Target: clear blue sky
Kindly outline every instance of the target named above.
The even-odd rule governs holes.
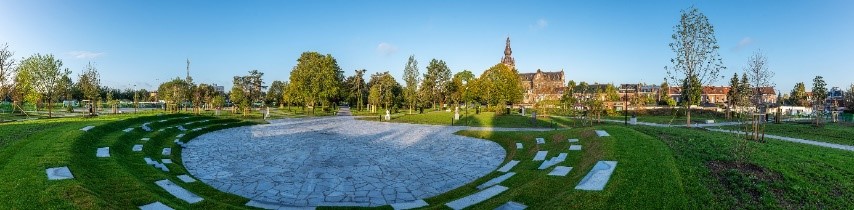
[[[478,75],[485,69],[499,62],[503,54],[505,36],[510,35],[517,68],[522,72],[565,70],[567,79],[600,83],[661,82],[673,53],[668,46],[673,26],[677,24],[680,10],[695,5],[709,17],[716,30],[727,77],[715,84],[723,85],[733,72],[741,72],[752,52],[760,48],[767,54],[777,87],[787,93],[796,82],[804,81],[809,88],[815,75],[824,75],[829,86],[846,86],[854,81],[854,1],[463,1],[118,1],[0,0],[0,43],[7,42],[18,58],[37,53],[55,54],[77,75],[89,61],[100,70],[103,83],[112,87],[125,88],[134,87],[153,89],[159,82],[185,74],[185,59],[191,59],[191,74],[196,82],[224,84],[228,89],[232,77],[254,69],[265,72],[265,81],[286,80],[300,53],[310,51],[332,54],[348,76],[358,69],[367,69],[369,73],[390,71],[399,81],[408,55],[416,55],[422,74],[430,58],[444,59],[454,73],[466,69]]]

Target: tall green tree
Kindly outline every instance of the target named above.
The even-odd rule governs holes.
[[[811,90],[813,98],[813,105],[815,108],[814,112],[816,112],[815,117],[815,123],[817,126],[822,124],[821,119],[823,117],[825,106],[825,101],[827,97],[828,93],[825,82],[822,76],[816,76],[813,80],[813,86]]]
[[[190,85],[186,80],[177,77],[169,81],[162,83],[158,88],[158,96],[160,99],[165,101],[167,110],[173,113],[179,111],[179,107],[186,102],[191,94],[189,91],[191,90]]]
[[[669,45],[676,56],[670,60],[673,65],[665,68],[671,81],[679,81],[685,84],[692,84],[697,83],[701,86],[707,85],[713,83],[719,76],[719,72],[725,68],[718,53],[719,46],[718,46],[713,25],[709,21],[707,17],[695,7],[691,7],[686,10],[682,10],[679,22],[673,29],[672,41]],[[698,103],[694,101],[695,97],[684,97],[688,100],[683,103],[686,109],[686,126],[691,127],[690,113],[690,105]]]
[[[666,79],[661,83],[658,95],[658,104],[661,105],[665,105],[668,103],[666,103],[668,99],[672,99],[670,96],[670,86]]]
[[[404,95],[404,100],[406,104],[409,108],[409,114],[412,114],[413,110],[417,103],[418,99],[418,85],[420,78],[420,73],[417,64],[418,64],[413,55],[411,55],[408,59],[404,69],[404,74],[403,78],[405,82]]]
[[[392,109],[396,104],[394,103],[399,93],[402,88],[400,86],[389,72],[378,73],[379,72],[372,75],[367,85],[374,95],[373,96],[375,100],[371,102],[373,106],[382,105],[384,109]]]
[[[699,81],[696,77],[690,77],[686,80],[683,80],[681,88],[681,100],[682,106],[689,107],[692,105],[699,105],[701,100],[702,94],[702,87]]]
[[[854,84],[853,82],[845,92],[844,95],[844,102],[846,109],[850,111],[854,111]]]
[[[100,98],[100,76],[97,68],[90,63],[88,63],[83,72],[79,75],[77,85],[82,93],[83,99],[88,100],[92,103]]]
[[[451,71],[443,60],[432,59],[427,67],[427,71],[424,75],[422,82],[421,89],[424,100],[430,102],[433,108],[437,109],[440,107],[435,105],[437,104],[443,105],[447,98],[447,84],[451,77]]]
[[[491,99],[487,101],[496,106],[496,113],[502,113],[502,107],[516,103],[522,100],[523,96],[523,89],[517,73],[516,71],[507,67],[506,65],[499,63],[486,70],[479,79],[482,82],[481,87],[482,91]]]
[[[5,43],[2,45],[0,45],[0,100],[4,100],[9,92],[11,88],[7,82],[10,78],[11,74],[15,71],[16,67],[16,61],[13,57],[15,53],[8,49],[9,45]]]
[[[62,92],[60,84],[61,85],[63,77],[67,77],[71,72],[67,69],[62,69],[62,61],[54,58],[54,55],[43,55],[37,54],[23,60],[22,60],[19,72],[25,72],[29,75],[32,89],[33,98],[45,103],[48,110],[49,117],[52,117],[52,103],[56,101],[59,96],[58,92]]]
[[[455,74],[454,74],[453,78],[449,84],[450,84],[449,90],[451,91],[450,96],[452,102],[457,105],[461,102],[467,102],[471,99],[471,95],[468,90],[470,85],[475,78],[474,74],[470,71],[464,70]]]
[[[329,104],[339,98],[344,77],[343,72],[338,65],[336,60],[329,54],[325,55],[315,52],[304,52],[297,61],[297,65],[292,69],[290,77],[291,85],[299,96],[304,101],[303,105],[311,108],[314,113],[314,106],[319,105]]]
[[[577,99],[575,97],[575,89],[577,85],[575,81],[573,80],[569,80],[563,93],[560,100],[564,105],[564,107],[568,110],[573,110],[575,104],[577,103]]]
[[[364,75],[366,71],[364,68],[360,70],[355,70],[355,74],[347,78],[346,83],[348,85],[348,89],[345,91],[348,91],[350,96],[351,100],[350,99],[351,104],[356,104],[356,106],[359,111],[363,110],[364,103],[366,99],[365,98],[368,94],[368,90],[364,79]]]
[[[266,95],[267,97],[268,104],[274,105],[278,105],[281,108],[285,107],[284,106],[282,102],[284,90],[284,82],[278,80],[274,80],[271,84]]]
[[[790,103],[797,106],[808,106],[809,103],[808,98],[806,91],[805,84],[802,82],[798,82],[793,88],[790,94],[789,99]]]

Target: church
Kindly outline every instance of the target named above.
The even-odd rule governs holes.
[[[531,107],[538,102],[546,100],[560,100],[561,97],[565,88],[564,70],[548,72],[538,69],[532,73],[518,73],[524,92],[521,106]],[[510,38],[508,37],[506,41],[504,56],[501,60],[501,63],[519,72],[515,65],[515,60],[512,56],[512,50],[510,44]]]

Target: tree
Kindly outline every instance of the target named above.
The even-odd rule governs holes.
[[[668,98],[673,99],[669,96],[670,90],[670,86],[667,81],[666,78],[662,83],[659,90],[658,97],[658,104],[660,105],[664,105],[668,104],[666,103]]]
[[[701,100],[702,94],[702,87],[697,77],[691,76],[687,80],[683,80],[681,88],[681,101],[682,105],[690,109],[690,106],[695,105],[699,105]],[[686,111],[689,112],[691,111]]]
[[[573,80],[569,80],[566,87],[560,100],[564,105],[565,109],[574,110],[569,108],[574,108],[575,103],[577,103],[577,99],[575,97],[576,82]]]
[[[826,84],[822,76],[816,76],[813,80],[813,85],[812,89],[813,99],[814,112],[816,112],[815,117],[815,125],[820,127],[821,123],[821,117],[823,116],[825,107],[824,104],[827,97],[827,91]]]
[[[449,84],[450,85],[449,90],[451,91],[450,96],[451,101],[456,105],[458,105],[462,102],[466,102],[469,100],[470,96],[467,91],[468,86],[475,77],[473,73],[467,70],[464,70],[455,74],[454,74],[453,78]]]
[[[731,109],[735,107],[739,101],[739,97],[740,93],[738,91],[740,83],[739,84],[739,79],[737,73],[734,73],[733,76],[730,81],[730,88],[726,95],[727,95],[727,100],[728,105],[727,108],[727,118],[731,118]]]
[[[297,95],[304,101],[304,105],[311,107],[313,113],[315,105],[320,104],[327,104],[337,99],[340,95],[343,79],[343,72],[338,65],[336,60],[330,55],[322,55],[316,52],[303,52],[298,60],[298,62],[291,72],[290,79],[290,84]]]
[[[503,64],[499,63],[486,70],[479,79],[482,80],[482,90],[489,95],[488,97],[492,99],[489,101],[497,107],[496,113],[502,113],[500,108],[507,105],[511,105],[522,100],[523,96],[523,91],[517,72]]]
[[[366,84],[364,78],[365,68],[360,70],[355,70],[355,74],[347,79],[346,83],[349,87],[348,89],[351,100],[351,103],[355,103],[358,110],[362,110],[367,92]]]
[[[218,94],[212,98],[211,103],[211,104],[215,109],[220,110],[224,107],[225,103],[225,97],[221,95]]]
[[[90,100],[90,104],[99,99],[100,97],[100,76],[97,68],[90,63],[88,63],[83,72],[79,75],[77,85],[79,89],[82,93],[82,99],[86,100]]]
[[[846,108],[849,112],[854,111],[854,83],[853,83],[849,86],[848,90],[845,91],[844,98],[844,103]]]
[[[806,93],[805,84],[802,82],[798,82],[793,88],[790,95],[789,96],[789,100],[791,104],[799,106],[808,106],[809,103],[808,98]]]
[[[284,89],[284,85],[285,83],[281,81],[276,80],[271,83],[271,84],[268,91],[267,96],[268,101],[272,104],[276,104],[281,108],[285,107],[284,106],[282,102],[283,98]]]
[[[417,62],[414,57],[414,55],[411,55],[408,60],[404,69],[404,76],[403,78],[405,82],[404,95],[404,100],[409,108],[409,114],[412,114],[413,109],[417,103],[418,99],[418,83],[420,79],[419,76],[420,74],[417,66]]]
[[[672,66],[665,68],[671,81],[681,81],[685,84],[690,84],[697,83],[701,86],[707,85],[713,83],[718,77],[719,72],[725,68],[718,53],[719,47],[716,40],[713,25],[709,22],[707,17],[695,7],[691,7],[686,10],[682,10],[679,24],[673,27],[674,32],[672,36],[673,41],[669,45],[672,50],[675,54],[675,58],[671,59]],[[697,103],[693,101],[686,101],[683,105],[686,109],[686,126],[691,127],[690,112],[690,105]],[[693,100],[695,98],[689,97],[685,99]]]
[[[748,60],[748,65],[744,70],[748,76],[750,82],[752,87],[756,88],[752,95],[751,102],[758,110],[763,103],[761,88],[768,87],[773,87],[774,83],[771,80],[775,73],[769,70],[767,64],[767,57],[760,51],[762,50],[757,50]]]
[[[244,116],[246,116],[245,106],[248,105],[248,102],[243,85],[233,85],[229,95],[230,102],[232,103],[232,113],[235,113],[237,109],[242,108],[243,110]],[[242,84],[242,81],[236,81],[240,79],[240,77],[239,77],[234,77],[234,83],[237,84]]]
[[[372,75],[367,85],[371,91],[369,98],[374,98],[370,103],[375,106],[382,104],[384,109],[390,109],[394,106],[395,98],[397,98],[397,92],[401,89],[400,86],[389,72],[385,72],[381,73],[376,73]]]
[[[35,101],[45,101],[48,111],[49,117],[52,117],[52,103],[57,100],[59,94],[56,93],[63,91],[61,85],[63,77],[67,77],[71,72],[67,69],[62,69],[62,61],[55,59],[53,55],[43,55],[37,54],[22,60],[19,72],[20,71],[25,73],[30,76],[30,80],[33,92],[30,94],[35,94],[33,97],[38,99]]]
[[[165,82],[158,87],[158,95],[160,99],[165,101],[167,110],[173,113],[179,111],[179,105],[183,104],[189,97],[190,84],[185,80],[177,77],[169,81]]]
[[[9,80],[11,75],[15,70],[16,66],[15,67],[16,61],[13,57],[15,53],[8,49],[8,44],[3,44],[0,48],[0,101],[4,100],[9,92],[10,88],[7,83],[7,80]]]
[[[424,101],[429,101],[432,105],[432,107],[438,109],[437,104],[444,105],[445,101],[447,98],[447,84],[451,77],[451,70],[447,66],[443,60],[432,59],[427,67],[427,71],[424,75],[422,82],[421,88]]]

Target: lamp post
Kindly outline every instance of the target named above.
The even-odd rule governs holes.
[[[627,98],[628,89],[624,87],[623,89],[624,93],[624,125],[628,125],[628,108],[627,110],[628,106],[627,104],[628,102],[628,96]]]

